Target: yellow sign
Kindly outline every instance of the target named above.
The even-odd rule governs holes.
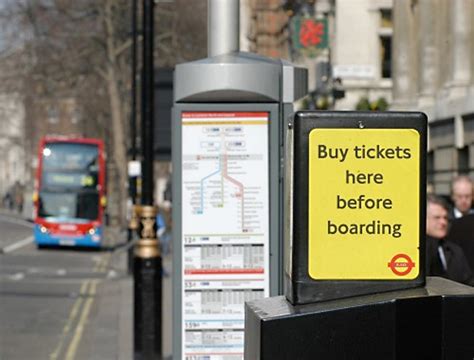
[[[413,280],[419,275],[419,242],[420,136],[415,129],[312,129],[309,136],[309,237],[308,264],[309,276],[316,280]]]

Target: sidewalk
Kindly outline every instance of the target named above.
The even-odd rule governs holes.
[[[25,218],[23,215],[23,214],[17,212],[3,207],[0,207],[0,215],[2,215],[7,216],[11,218],[15,218],[23,220],[30,221],[30,220]]]

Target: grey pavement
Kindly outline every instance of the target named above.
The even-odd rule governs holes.
[[[10,210],[0,206],[0,215],[7,216],[12,218],[16,218],[26,220],[23,214],[19,213],[15,211]]]

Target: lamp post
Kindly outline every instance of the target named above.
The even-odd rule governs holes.
[[[154,94],[153,42],[154,0],[143,0],[143,49],[142,108],[142,180],[141,201],[138,231],[139,238],[134,250],[134,359],[161,359],[161,305],[162,285],[161,281],[162,269],[162,262],[156,230],[156,216],[157,212],[153,199],[153,172]]]
[[[130,126],[130,134],[131,138],[130,151],[131,162],[135,162],[137,153],[136,138],[136,126],[137,100],[136,102],[137,94],[137,35],[137,0],[132,0],[132,19],[131,23],[132,29],[132,61],[131,68],[132,72],[131,77],[131,103]],[[129,220],[127,241],[131,242],[138,227],[137,186],[137,175],[129,173],[129,198],[131,209],[129,209]],[[128,271],[130,274],[133,270],[133,247],[129,247],[128,254]]]
[[[131,97],[132,95],[131,108],[130,130],[131,138],[131,158],[133,161],[136,160],[137,151],[136,144],[136,103],[137,65],[137,0],[132,0],[132,72]],[[136,204],[137,189],[136,186],[136,176],[130,176],[130,194],[133,204]]]

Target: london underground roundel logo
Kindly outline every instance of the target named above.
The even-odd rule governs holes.
[[[415,264],[408,255],[401,253],[396,255],[395,255],[388,264],[388,266],[392,271],[395,274],[399,276],[403,276],[408,275],[415,266]]]

